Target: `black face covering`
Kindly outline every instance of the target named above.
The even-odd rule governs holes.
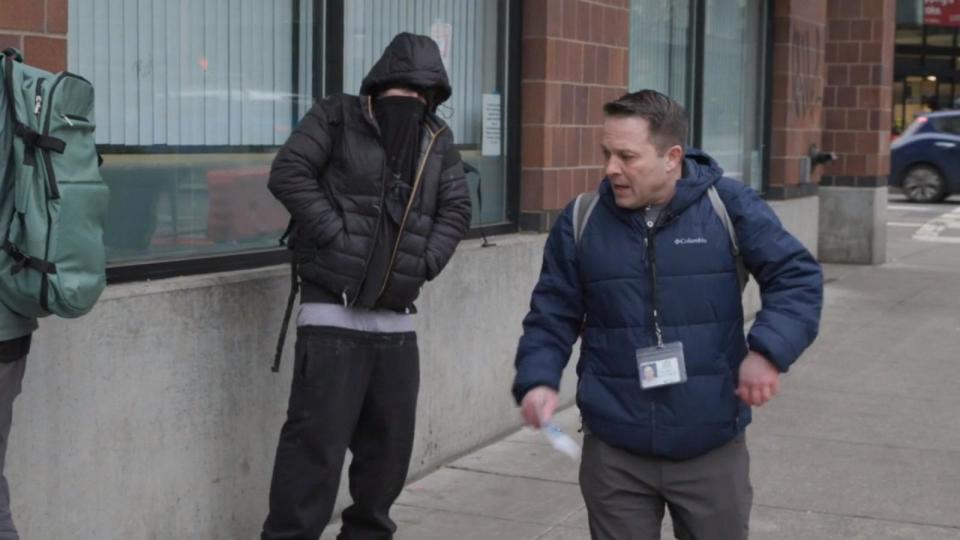
[[[374,100],[374,111],[376,120],[379,126],[388,167],[392,171],[394,179],[401,181],[408,186],[412,183],[416,173],[417,155],[419,151],[421,129],[426,105],[417,98],[404,96],[388,96]]]
[[[377,232],[376,247],[371,256],[366,277],[358,295],[356,306],[375,309],[382,284],[388,276],[392,249],[397,240],[404,213],[411,194],[418,161],[422,125],[425,112],[425,104],[415,97],[389,96],[373,100],[374,115],[379,127],[387,166],[391,174],[384,187],[385,219],[380,220],[380,228]]]

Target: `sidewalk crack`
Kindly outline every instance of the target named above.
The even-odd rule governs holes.
[[[525,479],[558,484],[579,486],[579,483],[575,481],[560,480],[544,478],[531,475],[509,474],[456,465],[449,465],[445,468],[456,470],[507,478],[512,478]]]
[[[537,536],[534,540],[539,540],[546,537],[550,533],[555,530],[559,527],[564,526],[563,524],[574,515],[584,509],[585,505],[572,511],[568,514],[564,516],[556,523],[552,525],[545,531],[541,534]],[[572,529],[576,527],[567,527]]]

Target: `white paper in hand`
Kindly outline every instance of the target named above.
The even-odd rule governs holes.
[[[565,433],[555,424],[551,422],[543,426],[541,431],[546,437],[554,449],[568,456],[575,461],[579,460],[580,456],[580,447],[574,439]]]

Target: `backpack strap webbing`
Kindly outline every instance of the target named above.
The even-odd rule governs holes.
[[[595,191],[581,193],[575,200],[573,211],[573,222],[575,245],[579,245],[584,230],[588,220],[596,205],[599,200],[599,194]]]
[[[37,148],[64,154],[66,144],[64,140],[40,133],[20,121],[15,104],[15,91],[13,82],[14,62],[22,63],[22,57],[16,49],[7,49],[0,53],[5,62],[3,82],[6,92],[7,102],[14,125],[13,133],[23,141],[28,150],[25,156],[24,164],[32,166],[36,163],[34,153]]]
[[[299,293],[300,286],[297,265],[292,259],[290,264],[291,276],[291,287],[285,310],[273,364],[271,368],[272,372],[278,372],[280,366],[282,355],[284,345],[288,328],[296,298]]]
[[[749,279],[749,273],[746,268],[740,250],[734,226],[724,203],[715,186],[711,185],[707,190],[707,194],[715,212],[720,219],[728,233],[732,248],[732,252],[736,261],[736,268],[740,285],[743,291]]]

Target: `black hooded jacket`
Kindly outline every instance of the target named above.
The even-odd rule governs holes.
[[[322,100],[309,111],[273,160],[268,187],[272,193],[290,212],[295,223],[291,243],[302,282],[304,302],[340,303],[353,306],[368,274],[384,276],[374,303],[360,307],[410,311],[424,281],[435,278],[448,262],[470,225],[471,203],[459,153],[453,148],[453,137],[446,124],[433,113],[438,105],[450,97],[451,88],[436,44],[428,37],[404,33],[397,35],[363,81],[359,96],[337,94]],[[373,111],[373,97],[392,86],[421,90],[430,97],[430,106],[423,123],[416,176],[406,190],[392,186],[379,131]],[[394,243],[377,240],[382,219],[392,219],[399,233]],[[387,268],[369,269],[371,260],[387,260]],[[386,250],[386,257],[374,257],[374,250]]]

